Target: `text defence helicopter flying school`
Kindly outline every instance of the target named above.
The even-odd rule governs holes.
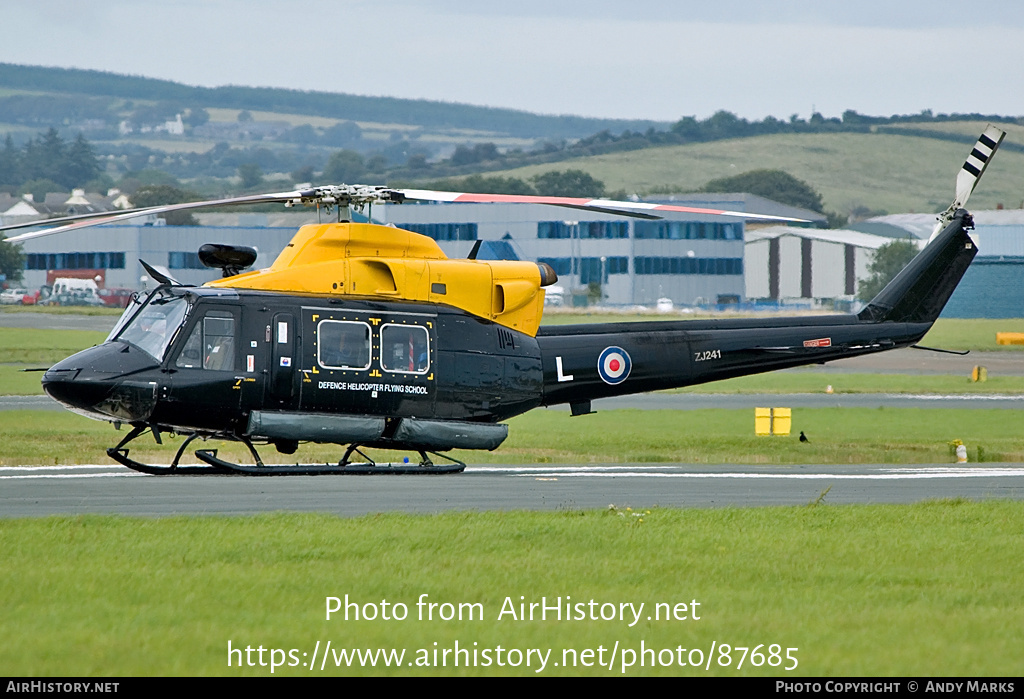
[[[915,345],[932,326],[978,250],[969,234],[973,221],[963,207],[1005,133],[990,125],[958,174],[956,197],[920,254],[858,314],[758,319],[671,321],[540,327],[545,287],[557,278],[543,263],[448,259],[431,238],[393,227],[344,221],[350,207],[411,201],[525,202],[557,205],[657,219],[659,210],[767,218],[750,214],[641,203],[547,197],[468,194],[346,185],[135,210],[131,212],[36,222],[56,226],[12,237],[11,242],[141,215],[201,207],[273,202],[338,207],[338,223],[303,225],[270,268],[242,273],[257,257],[252,248],[207,244],[199,251],[205,265],[222,268],[225,277],[200,287],[184,286],[146,266],[161,286],[133,300],[105,342],[58,362],[42,376],[45,392],[74,412],[133,428],[108,454],[122,465],[150,474],[238,473],[256,475],[377,473],[439,473],[461,471],[465,463],[435,465],[428,455],[455,449],[495,449],[506,439],[508,418],[541,406],[569,403],[573,415],[588,414],[594,399],[690,385]],[[349,445],[338,464],[266,465],[253,444],[273,444],[281,453],[294,454],[300,441]],[[128,444],[145,432],[187,435],[170,466],[147,465],[129,458]],[[245,443],[255,465],[230,464],[204,448],[194,453],[205,465],[178,465],[187,446],[198,437]],[[365,447],[418,451],[420,464],[377,465],[360,450]],[[352,463],[355,452],[368,462]]]

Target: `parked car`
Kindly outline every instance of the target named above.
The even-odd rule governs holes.
[[[44,305],[49,293],[51,287],[45,285],[34,291],[29,291],[22,299],[21,303],[24,305]]]
[[[28,294],[28,290],[24,288],[10,288],[0,292],[0,304],[7,305],[21,304],[24,296]]]
[[[111,307],[126,308],[135,290],[127,288],[107,288],[99,290],[99,296],[104,305]]]

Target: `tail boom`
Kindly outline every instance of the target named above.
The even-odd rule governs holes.
[[[694,385],[713,381],[873,353],[915,344],[927,333],[958,284],[978,249],[966,231],[973,226],[968,212],[959,209],[950,224],[858,314],[694,321],[657,321],[646,323],[616,323],[542,327],[537,337],[542,357],[544,377],[544,405],[567,403],[583,404],[598,398]]]

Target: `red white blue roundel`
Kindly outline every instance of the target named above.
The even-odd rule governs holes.
[[[598,370],[601,378],[606,384],[614,385],[622,382],[627,378],[631,370],[631,360],[627,352],[621,348],[613,346],[607,348],[601,352],[598,362]]]

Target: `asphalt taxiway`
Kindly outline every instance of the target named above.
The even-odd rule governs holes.
[[[97,513],[145,516],[197,515],[239,515],[278,511],[324,512],[349,517],[382,512],[428,513],[493,510],[565,510],[603,508],[611,504],[623,508],[803,505],[819,500],[832,504],[865,503],[911,503],[940,498],[1024,499],[1024,465],[988,463],[979,465],[738,466],[620,464],[608,465],[469,466],[464,474],[446,475],[300,476],[278,477],[211,476],[145,476],[119,466],[18,467],[0,468],[0,518]]]

